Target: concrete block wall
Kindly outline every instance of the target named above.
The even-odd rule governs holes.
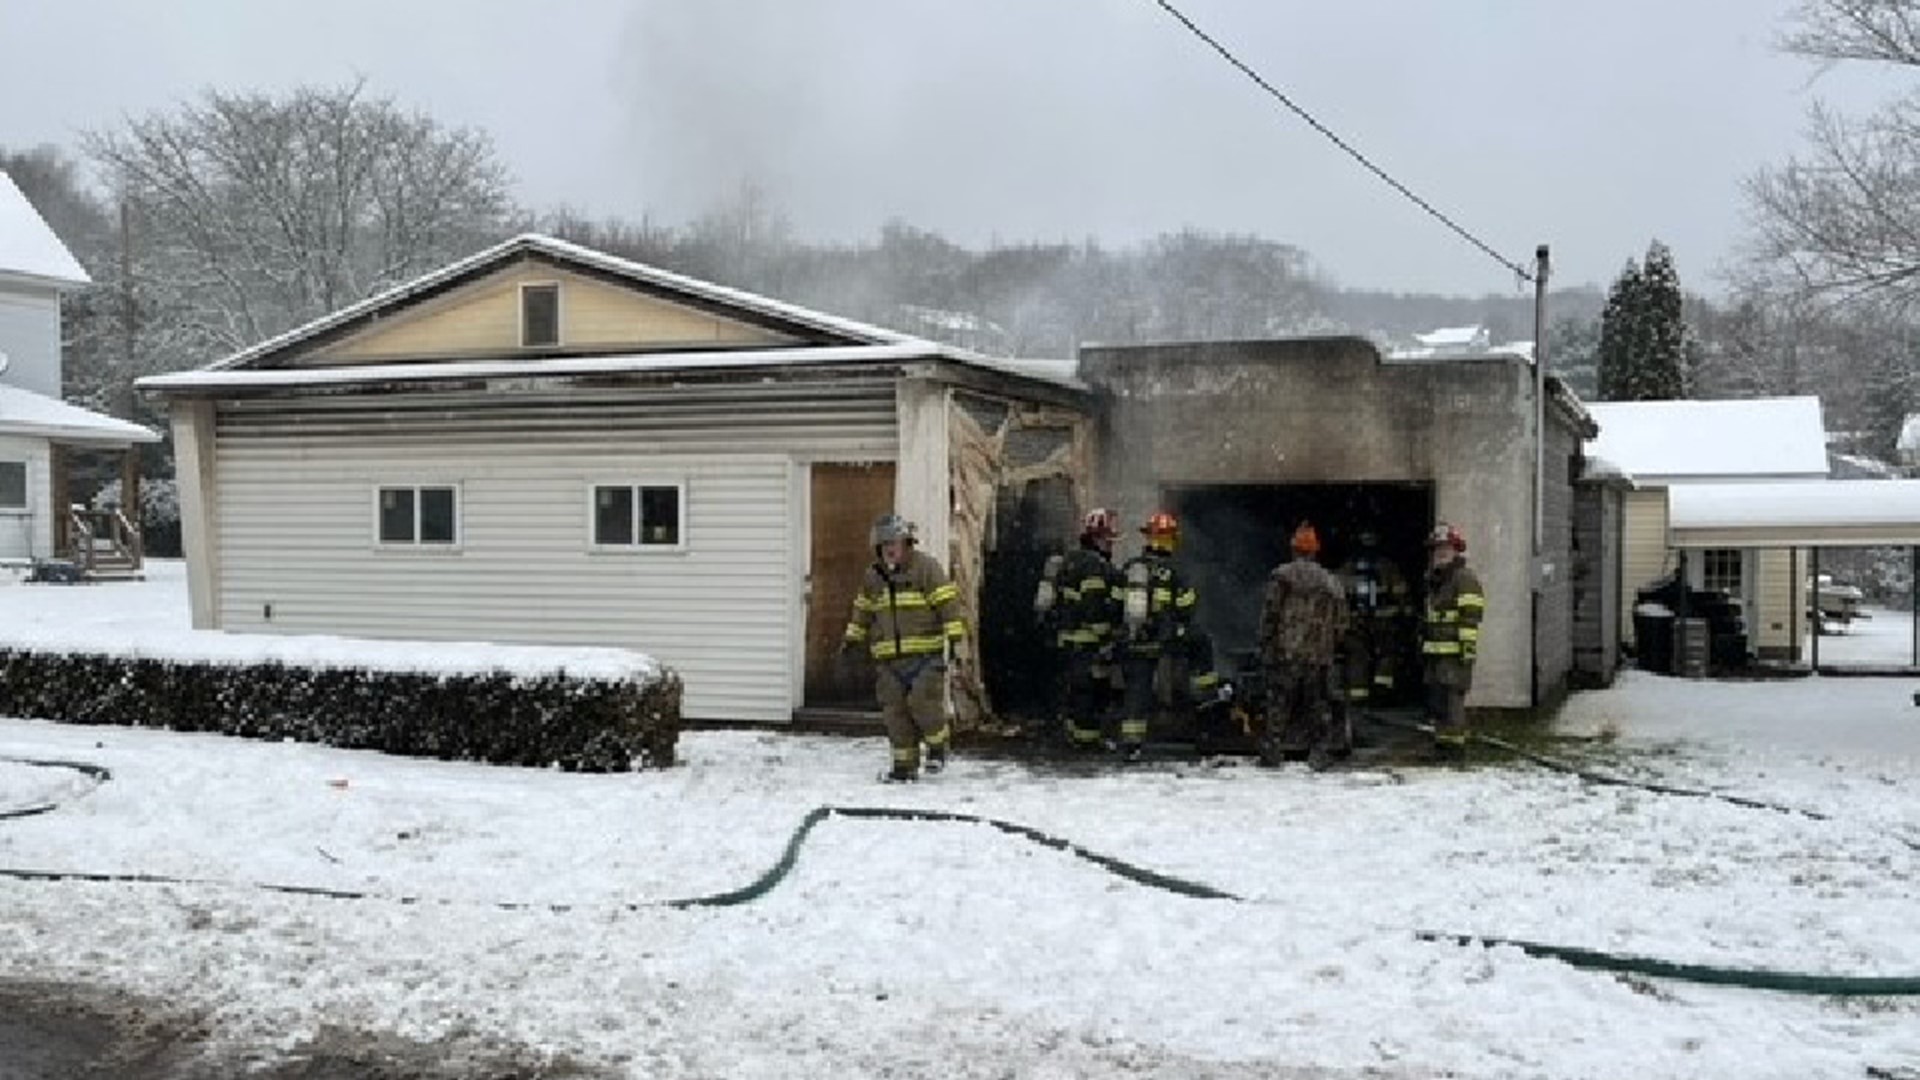
[[[1433,485],[1437,516],[1466,530],[1471,557],[1489,597],[1472,707],[1527,710],[1533,694],[1531,370],[1523,360],[1494,358],[1458,361],[1388,362],[1364,338],[1323,339],[1084,348],[1080,370],[1098,394],[1101,426],[1099,492],[1132,523],[1156,508],[1165,488],[1208,485],[1409,482]],[[1564,587],[1545,604],[1565,642],[1544,659],[1542,674],[1549,683],[1563,683],[1571,666],[1571,591]],[[1555,535],[1565,563],[1571,555],[1571,482],[1565,463],[1549,472],[1549,511],[1564,519]],[[1576,444],[1570,427],[1554,453]]]

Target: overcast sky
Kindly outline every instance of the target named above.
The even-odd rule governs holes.
[[[854,238],[895,216],[972,243],[1031,238],[1124,242],[1183,226],[1262,234],[1301,245],[1341,284],[1462,293],[1513,290],[1512,278],[1390,193],[1178,29],[1150,0],[520,0],[193,0],[5,0],[0,5],[0,146],[73,141],[76,132],[175,102],[207,86],[255,88],[366,77],[374,89],[493,134],[527,204],[681,221],[751,176],[775,195],[803,236]],[[1890,74],[1816,71],[1771,47],[1789,0],[1183,0],[1188,12],[1389,169],[1517,260],[1550,241],[1562,282],[1607,280],[1654,235],[1671,243],[1687,284],[1709,291],[1743,231],[1742,177],[1795,151],[1805,108],[1817,95],[1856,109],[1905,87]]]

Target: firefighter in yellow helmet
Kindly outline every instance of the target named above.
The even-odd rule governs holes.
[[[1170,703],[1189,704],[1215,696],[1220,688],[1209,641],[1193,626],[1199,596],[1175,562],[1181,527],[1172,513],[1154,513],[1141,529],[1145,539],[1144,550],[1123,568],[1122,639],[1118,647],[1124,685],[1123,709],[1119,735],[1122,760],[1139,761],[1151,718],[1161,701],[1156,689],[1157,678],[1164,683]]]
[[[896,513],[878,518],[870,534],[876,560],[867,570],[845,634],[843,650],[850,651],[864,645],[878,668],[877,695],[890,740],[892,769],[882,778],[890,782],[911,782],[919,777],[924,743],[928,773],[940,772],[946,765],[950,735],[946,712],[946,674],[949,649],[965,637],[965,625],[958,608],[958,592],[937,560],[917,549],[912,526]]]
[[[1463,755],[1469,736],[1464,701],[1470,689],[1486,602],[1478,577],[1466,564],[1466,539],[1457,527],[1441,522],[1428,537],[1430,566],[1427,578],[1427,600],[1422,638],[1427,720],[1433,725],[1436,752],[1443,757],[1457,758]]]

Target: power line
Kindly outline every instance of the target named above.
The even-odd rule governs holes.
[[[1519,263],[1509,259],[1387,172],[1270,82],[1168,0],[1153,1],[1196,37],[1290,111],[1381,180],[1453,232],[1523,280],[1533,282],[1535,273]]]

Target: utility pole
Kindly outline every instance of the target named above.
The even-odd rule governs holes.
[[[1548,285],[1550,273],[1550,254],[1548,245],[1542,244],[1536,248],[1533,366],[1534,372],[1534,443],[1536,466],[1534,505],[1533,551],[1536,578],[1540,571],[1540,561],[1545,551],[1546,427],[1546,376],[1549,362],[1548,339]]]

